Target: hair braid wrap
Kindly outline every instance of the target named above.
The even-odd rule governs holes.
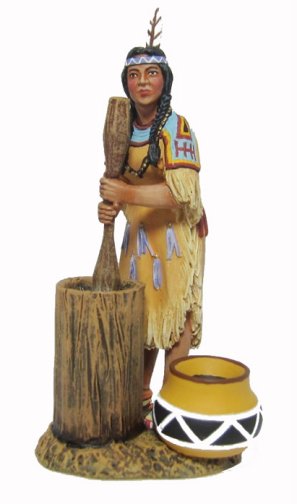
[[[148,154],[149,160],[152,165],[156,166],[158,162],[160,157],[160,153],[159,140],[161,131],[164,124],[164,119],[168,120],[167,119],[170,108],[171,95],[162,95],[159,106],[157,114],[151,128],[149,140],[149,145]]]

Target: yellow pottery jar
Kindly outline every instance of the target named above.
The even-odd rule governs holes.
[[[262,410],[257,398],[250,387],[249,379],[250,369],[240,362],[222,357],[210,356],[190,356],[185,358],[177,359],[171,364],[168,378],[155,401],[153,414],[156,431],[164,442],[173,449],[187,456],[210,458],[221,458],[240,454],[248,445],[250,440],[258,435],[262,424]]]

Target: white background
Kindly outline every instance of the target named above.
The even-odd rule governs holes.
[[[292,386],[293,372],[290,286],[292,274],[291,137],[291,21],[290,2],[285,0],[203,0],[143,2],[138,1],[52,0],[0,1],[1,196],[1,453],[1,501],[5,503],[98,502],[111,497],[123,503],[158,502],[165,490],[167,502],[193,501],[210,503],[292,502],[290,494],[293,442],[291,400],[297,396]],[[54,301],[56,281],[66,277],[92,274],[101,242],[102,229],[97,220],[98,181],[103,172],[102,130],[108,98],[122,94],[120,75],[126,54],[134,45],[144,45],[149,20],[158,5],[163,19],[162,44],[174,73],[173,108],[188,119],[198,138],[202,164],[201,183],[210,229],[207,245],[204,299],[204,334],[199,353],[220,355],[241,360],[251,368],[251,385],[264,407],[264,425],[260,436],[244,454],[240,465],[218,476],[182,481],[101,482],[53,473],[40,466],[33,454],[38,440],[51,422],[53,407]],[[159,359],[154,384],[156,393],[161,383],[162,363]],[[121,243],[123,220],[120,216],[116,228],[117,248]]]

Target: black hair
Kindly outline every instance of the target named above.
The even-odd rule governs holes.
[[[143,161],[139,176],[145,171],[149,164],[156,166],[160,158],[159,137],[160,129],[164,124],[164,120],[167,119],[171,112],[170,102],[171,104],[171,90],[173,79],[172,71],[167,63],[157,63],[161,70],[164,80],[164,87],[159,101],[157,113],[150,131],[148,155]],[[141,54],[162,56],[166,57],[164,52],[158,47],[153,47],[149,46],[147,47],[136,47],[130,50],[127,55],[127,59]],[[128,89],[127,76],[128,67],[124,66],[121,77],[124,90],[127,96],[130,98]],[[136,112],[132,99],[131,101],[132,105],[132,113],[135,119]]]

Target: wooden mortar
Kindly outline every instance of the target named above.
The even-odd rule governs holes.
[[[141,430],[143,422],[142,413],[143,361],[144,340],[143,335],[143,312],[144,286],[130,281],[118,291],[104,292],[93,292],[92,287],[92,277],[78,277],[59,281],[56,288],[55,354],[54,377],[54,418],[52,426],[53,432],[59,439],[81,445],[101,445],[111,440],[123,440]]]

